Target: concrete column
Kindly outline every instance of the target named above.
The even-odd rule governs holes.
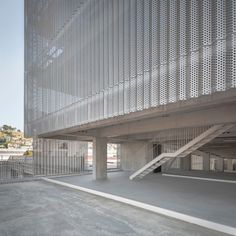
[[[229,171],[233,171],[233,159],[228,159],[227,162],[227,170]]]
[[[206,171],[210,171],[210,154],[208,153],[204,153],[203,156],[203,170]]]
[[[180,160],[180,170],[185,171],[189,171],[191,168],[191,155],[189,155],[185,157],[181,157]]]
[[[153,153],[152,144],[147,142],[143,142],[139,141],[141,142],[125,142],[121,144],[121,168],[122,170],[131,171],[135,171],[142,167],[147,163],[153,159]]]
[[[117,144],[117,168],[121,168],[121,144]]]
[[[217,171],[223,171],[224,169],[224,159],[222,158],[217,158],[216,166],[218,167],[216,167]]]
[[[97,180],[106,179],[107,177],[107,142],[106,138],[95,137],[93,140],[93,179]]]

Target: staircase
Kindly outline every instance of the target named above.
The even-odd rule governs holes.
[[[190,154],[197,149],[202,146],[209,142],[221,134],[225,131],[234,126],[235,125],[229,124],[225,124],[227,125],[215,125],[211,127],[201,134],[180,148],[176,151],[172,153],[163,153],[158,156],[154,159],[138,170],[129,177],[131,181],[132,180],[137,179],[141,179],[152,171],[166,162],[175,158],[180,157],[184,157]]]

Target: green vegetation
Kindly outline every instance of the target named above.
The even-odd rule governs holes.
[[[24,133],[14,127],[13,127],[9,125],[2,125],[4,126],[0,127],[0,148],[27,148],[31,149],[32,147],[32,139],[28,138],[24,138]]]
[[[24,154],[24,156],[32,157],[33,155],[33,151],[31,150],[27,150]]]
[[[2,131],[7,131],[5,132],[14,131],[17,129],[13,127],[8,125],[3,125],[1,128]]]

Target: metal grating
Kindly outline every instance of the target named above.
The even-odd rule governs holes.
[[[236,87],[236,4],[234,0],[91,0],[76,1],[58,0],[46,1],[42,0],[25,0],[26,25],[25,33],[25,132],[29,135],[35,135],[82,124],[155,107],[165,106],[167,104],[213,94],[217,92],[223,92]]]
[[[34,139],[34,160],[33,166],[34,170],[33,171],[34,175],[52,175],[73,173],[77,173],[85,171],[89,169],[87,156],[88,152],[88,147],[87,143],[80,142],[76,141],[60,140],[50,139]]]

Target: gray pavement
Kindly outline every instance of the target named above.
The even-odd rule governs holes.
[[[116,195],[138,201],[181,213],[233,227],[236,227],[236,184],[207,181],[191,179],[167,177],[160,174],[152,174],[139,181],[130,181],[128,178],[131,173],[125,172],[108,173],[108,180],[102,181],[93,181],[91,175],[56,178],[57,180],[68,183]]]
[[[92,236],[100,235],[104,236],[109,235],[127,235],[162,236],[166,235],[173,236],[198,236],[209,236],[224,235],[224,234],[213,231],[194,225],[186,223],[116,202],[74,190],[61,186],[55,185],[40,181],[18,183],[0,185],[0,236],[18,236],[51,235],[49,236],[60,235]]]
[[[210,172],[202,171],[185,171],[173,170],[169,170],[167,174],[172,174],[186,176],[205,178],[214,179],[218,179],[229,180],[236,181],[236,173],[224,172],[220,172],[208,171]]]

